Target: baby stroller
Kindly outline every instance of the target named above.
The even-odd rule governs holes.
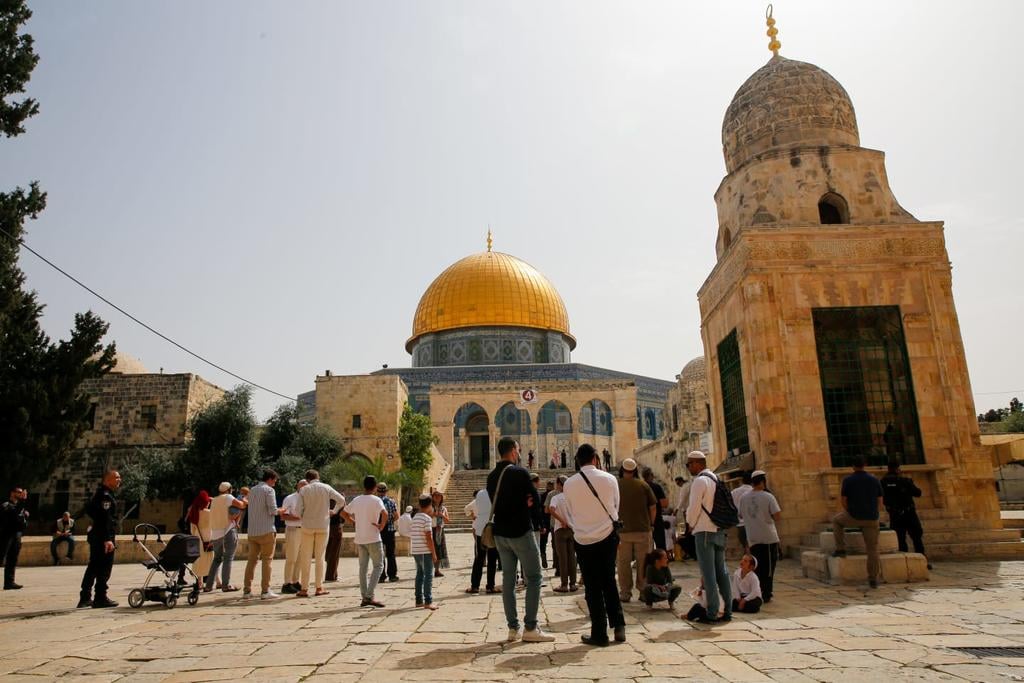
[[[134,589],[128,594],[128,602],[131,607],[138,608],[146,601],[161,602],[169,609],[175,607],[179,596],[183,590],[189,588],[188,584],[180,584],[178,578],[186,571],[195,579],[187,598],[189,605],[195,605],[198,601],[201,588],[199,578],[189,565],[200,557],[200,540],[197,536],[182,534],[174,534],[167,543],[162,540],[159,530],[154,525],[145,523],[135,526],[132,542],[140,544],[146,554],[150,557],[150,561],[144,561],[143,565],[150,570],[142,587]],[[155,557],[145,543],[151,531],[156,533],[158,543],[165,544],[159,555]],[[156,577],[159,571],[162,577]],[[139,538],[140,530],[143,536]]]

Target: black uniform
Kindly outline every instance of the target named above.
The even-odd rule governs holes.
[[[95,585],[94,604],[107,602],[108,583],[114,559],[114,552],[105,552],[105,542],[114,542],[117,528],[117,504],[112,491],[101,484],[86,507],[86,512],[92,519],[92,525],[87,536],[90,553],[88,565],[81,586],[81,601],[88,601]]]
[[[880,480],[883,491],[883,503],[889,515],[890,525],[897,534],[898,544],[900,552],[906,552],[908,548],[906,537],[909,532],[916,553],[925,554],[922,540],[923,530],[915,508],[914,498],[922,496],[922,492],[909,478],[890,473]]]
[[[15,587],[15,571],[22,543],[22,537],[27,527],[27,518],[24,507],[24,501],[13,502],[7,501],[0,505],[0,554],[4,561],[4,577],[3,586],[5,590]]]
[[[652,537],[656,548],[664,550],[667,550],[665,528],[664,521],[662,515],[663,511],[661,505],[661,500],[667,497],[665,491],[654,479],[647,482],[652,490],[657,501],[655,518],[652,524]]]

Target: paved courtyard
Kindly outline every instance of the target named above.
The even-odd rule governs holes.
[[[412,561],[400,557],[401,582],[385,585],[377,592],[386,609],[359,609],[355,559],[343,558],[339,583],[329,584],[331,595],[319,598],[243,601],[238,594],[206,593],[195,608],[182,603],[172,611],[151,602],[138,610],[127,607],[126,593],[143,580],[145,570],[139,565],[115,565],[111,594],[122,606],[111,610],[75,610],[81,567],[24,568],[17,573],[24,590],[0,592],[0,674],[5,682],[75,677],[99,681],[310,680],[324,681],[597,680],[859,681],[868,680],[1024,681],[1024,658],[980,658],[955,647],[1024,647],[1024,562],[938,563],[929,583],[877,589],[833,588],[801,578],[796,561],[783,561],[774,601],[761,614],[741,616],[723,627],[693,627],[664,608],[651,610],[635,602],[626,605],[628,642],[603,649],[586,648],[578,641],[587,624],[583,594],[552,594],[550,582],[543,590],[541,623],[557,637],[553,644],[503,643],[506,629],[499,596],[467,595],[470,536],[448,536],[454,567],[434,583],[441,609],[432,613],[413,607]],[[671,565],[687,591],[694,585],[695,563]],[[240,584],[243,566],[235,565],[234,580]],[[279,580],[284,562],[277,561],[274,576]],[[676,607],[684,611],[690,606],[683,599]]]

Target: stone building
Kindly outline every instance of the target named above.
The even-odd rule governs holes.
[[[534,450],[538,466],[547,466],[554,453],[573,454],[580,443],[589,442],[609,450],[617,460],[630,456],[638,445],[659,439],[664,429],[665,398],[673,386],[671,382],[570,362],[577,343],[570,331],[568,314],[561,296],[545,276],[519,258],[492,250],[488,235],[488,250],[461,259],[442,272],[425,290],[414,316],[412,334],[405,345],[412,358],[412,367],[383,369],[365,376],[318,376],[315,390],[299,397],[301,403],[324,425],[346,441],[350,455],[395,454],[396,412],[401,410],[403,391],[414,409],[432,418],[440,456],[456,469],[489,469],[496,460],[496,443],[502,435],[519,439],[524,456]]]
[[[715,451],[719,460],[730,454],[765,470],[785,512],[781,528],[784,545],[793,546],[839,509],[839,487],[854,455],[866,455],[877,473],[890,457],[901,458],[905,470],[925,492],[919,506],[929,529],[995,530],[1001,526],[990,457],[981,444],[951,284],[951,268],[940,221],[920,221],[899,205],[888,184],[883,152],[862,147],[852,101],[841,85],[820,67],[780,56],[776,54],[740,87],[725,113],[722,137],[727,173],[715,195],[718,211],[717,263],[698,293]]]
[[[223,396],[224,390],[192,373],[170,374],[150,373],[138,360],[119,353],[113,371],[98,379],[85,380],[81,389],[89,395],[92,406],[89,417],[91,427],[75,442],[72,452],[39,492],[42,505],[61,512],[68,510],[77,515],[94,491],[105,469],[120,466],[147,449],[182,449],[185,445],[188,421],[199,409]],[[177,503],[172,503],[173,510],[167,511],[162,503],[144,502],[131,516],[168,525],[178,518]]]

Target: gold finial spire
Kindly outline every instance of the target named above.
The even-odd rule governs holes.
[[[773,8],[772,4],[768,4],[766,11],[766,22],[768,27],[767,34],[770,40],[768,48],[772,51],[774,56],[778,56],[781,43],[777,38],[779,31],[775,26],[776,21],[773,17]]]
[[[487,251],[490,252],[492,251],[492,247],[493,241],[490,226],[488,226],[487,239]]]

